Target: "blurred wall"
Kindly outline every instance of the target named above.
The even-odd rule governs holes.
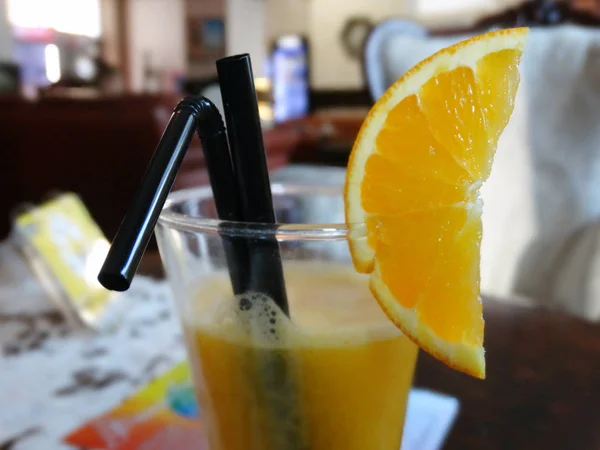
[[[363,83],[360,61],[349,57],[344,51],[340,37],[342,30],[347,19],[353,16],[366,17],[376,22],[388,17],[409,16],[412,12],[413,0],[378,0],[374,1],[356,0],[320,0],[309,2],[309,24],[308,28],[311,45],[312,81],[315,89],[345,89],[362,87]]]
[[[103,51],[103,56],[110,64],[117,65],[119,62],[119,49],[120,37],[118,31],[118,19],[117,0],[101,0],[100,5],[102,29]]]
[[[267,53],[266,44],[266,17],[267,11],[265,2],[261,0],[226,0],[226,53],[229,55],[240,53],[249,53],[252,59],[252,65],[255,76],[264,76],[265,72],[265,62]]]
[[[0,61],[13,61],[13,40],[12,35],[11,28],[8,21],[7,12],[7,0],[0,0]]]
[[[344,52],[340,36],[346,21],[351,17],[366,17],[376,22],[388,17],[410,16],[413,10],[414,0],[267,0],[265,4],[267,9],[265,35],[268,46],[278,36],[289,33],[298,33],[307,36],[311,45],[312,83],[315,89],[354,89],[363,87],[360,61],[351,58]]]
[[[340,35],[347,20],[351,17],[366,17],[376,22],[388,17],[409,16],[413,13],[414,0],[267,0],[265,37],[268,45],[278,36],[288,33],[298,33],[307,36],[311,45],[312,83],[315,89],[354,89],[363,87],[360,61],[353,59],[346,54],[341,42]]]
[[[184,0],[130,0],[129,7],[130,26],[128,40],[129,44],[132,84],[132,89],[137,92],[150,89],[145,83],[144,76],[145,61],[146,55],[150,55],[151,65],[153,69],[160,72],[167,71],[184,71],[186,67],[185,12]]]
[[[188,18],[225,18],[225,13],[226,5],[224,0],[186,0],[186,6]],[[216,75],[216,67],[212,58],[195,58],[191,57],[188,61],[188,72],[191,77],[198,78],[202,78],[211,77]]]
[[[266,28],[265,32],[268,46],[278,37],[285,34],[294,33],[307,35],[309,31],[310,13],[310,1],[302,0],[265,0],[266,14]]]
[[[264,4],[266,8],[265,37],[268,46],[279,35],[290,33],[300,33],[308,36],[311,46],[312,80],[314,89],[360,89],[363,85],[360,61],[351,58],[344,51],[340,37],[344,25],[348,18],[355,16],[370,18],[375,23],[390,17],[404,17],[431,27],[466,26],[484,15],[513,6],[523,0],[266,0],[262,1],[250,0],[234,0],[254,4]],[[247,29],[249,25],[241,23]]]

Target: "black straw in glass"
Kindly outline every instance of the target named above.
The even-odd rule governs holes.
[[[244,221],[271,224],[276,223],[257,100],[249,54],[243,54],[216,60],[231,155],[240,196]],[[284,450],[307,450],[299,408],[298,388],[293,366],[284,351],[259,351],[254,354],[257,372],[249,375],[249,380],[258,383],[257,390],[260,396],[257,401],[264,402],[268,412],[266,419],[272,432],[273,447]],[[248,239],[248,248],[250,263],[250,291],[267,294],[289,317],[289,308],[286,294],[282,264],[278,244],[274,234],[277,228],[273,226],[273,236]],[[278,336],[276,329],[272,328],[270,332]]]
[[[195,130],[201,140],[219,219],[237,221],[241,220],[241,208],[224,126],[220,113],[213,103],[201,96],[191,96],[184,99],[177,105],[163,134],[135,195],[132,204],[115,237],[98,277],[99,282],[107,289],[118,291],[124,291],[128,289],[134,276],[180,166]],[[246,243],[223,239],[234,293],[244,293],[249,275],[245,273],[249,267]]]
[[[229,141],[229,145],[240,197],[243,220],[247,222],[272,224],[276,223],[259,113],[250,56],[245,54],[226,57],[216,61],[217,69]],[[285,287],[283,270],[277,240],[273,239],[253,239],[249,243],[250,271],[250,290],[268,295],[280,308],[285,314],[289,315],[289,309]]]

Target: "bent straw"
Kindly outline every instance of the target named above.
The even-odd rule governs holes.
[[[132,204],[115,237],[98,277],[99,282],[108,290],[123,291],[128,289],[134,276],[180,166],[195,130],[201,141],[219,217],[224,220],[240,220],[240,208],[224,125],[218,109],[206,98],[199,96],[190,96],[181,101],[176,107],[162,136],[134,197]],[[233,239],[223,239],[231,279],[234,292],[241,293],[246,291],[249,264],[246,245]]]

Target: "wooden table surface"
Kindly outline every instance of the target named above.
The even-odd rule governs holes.
[[[419,356],[415,381],[416,386],[428,388],[457,397],[460,402],[459,416],[451,430],[444,449],[487,449],[531,449],[600,450],[600,324],[592,324],[560,313],[518,306],[497,300],[486,299],[483,304],[486,323],[486,339],[487,379],[482,381],[452,370],[423,352]],[[160,259],[155,253],[146,257],[141,270],[147,274],[161,275]]]
[[[457,396],[461,404],[459,416],[448,437],[445,449],[562,449],[593,450],[600,449],[600,324],[592,324],[554,312],[531,309],[488,299],[484,304],[487,379],[483,381],[474,379],[450,369],[422,352],[418,363],[415,384]]]

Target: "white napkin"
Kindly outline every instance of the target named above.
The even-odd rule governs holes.
[[[441,448],[450,429],[459,411],[459,401],[455,398],[427,390],[414,388],[409,395],[408,405],[401,450],[437,450]]]

